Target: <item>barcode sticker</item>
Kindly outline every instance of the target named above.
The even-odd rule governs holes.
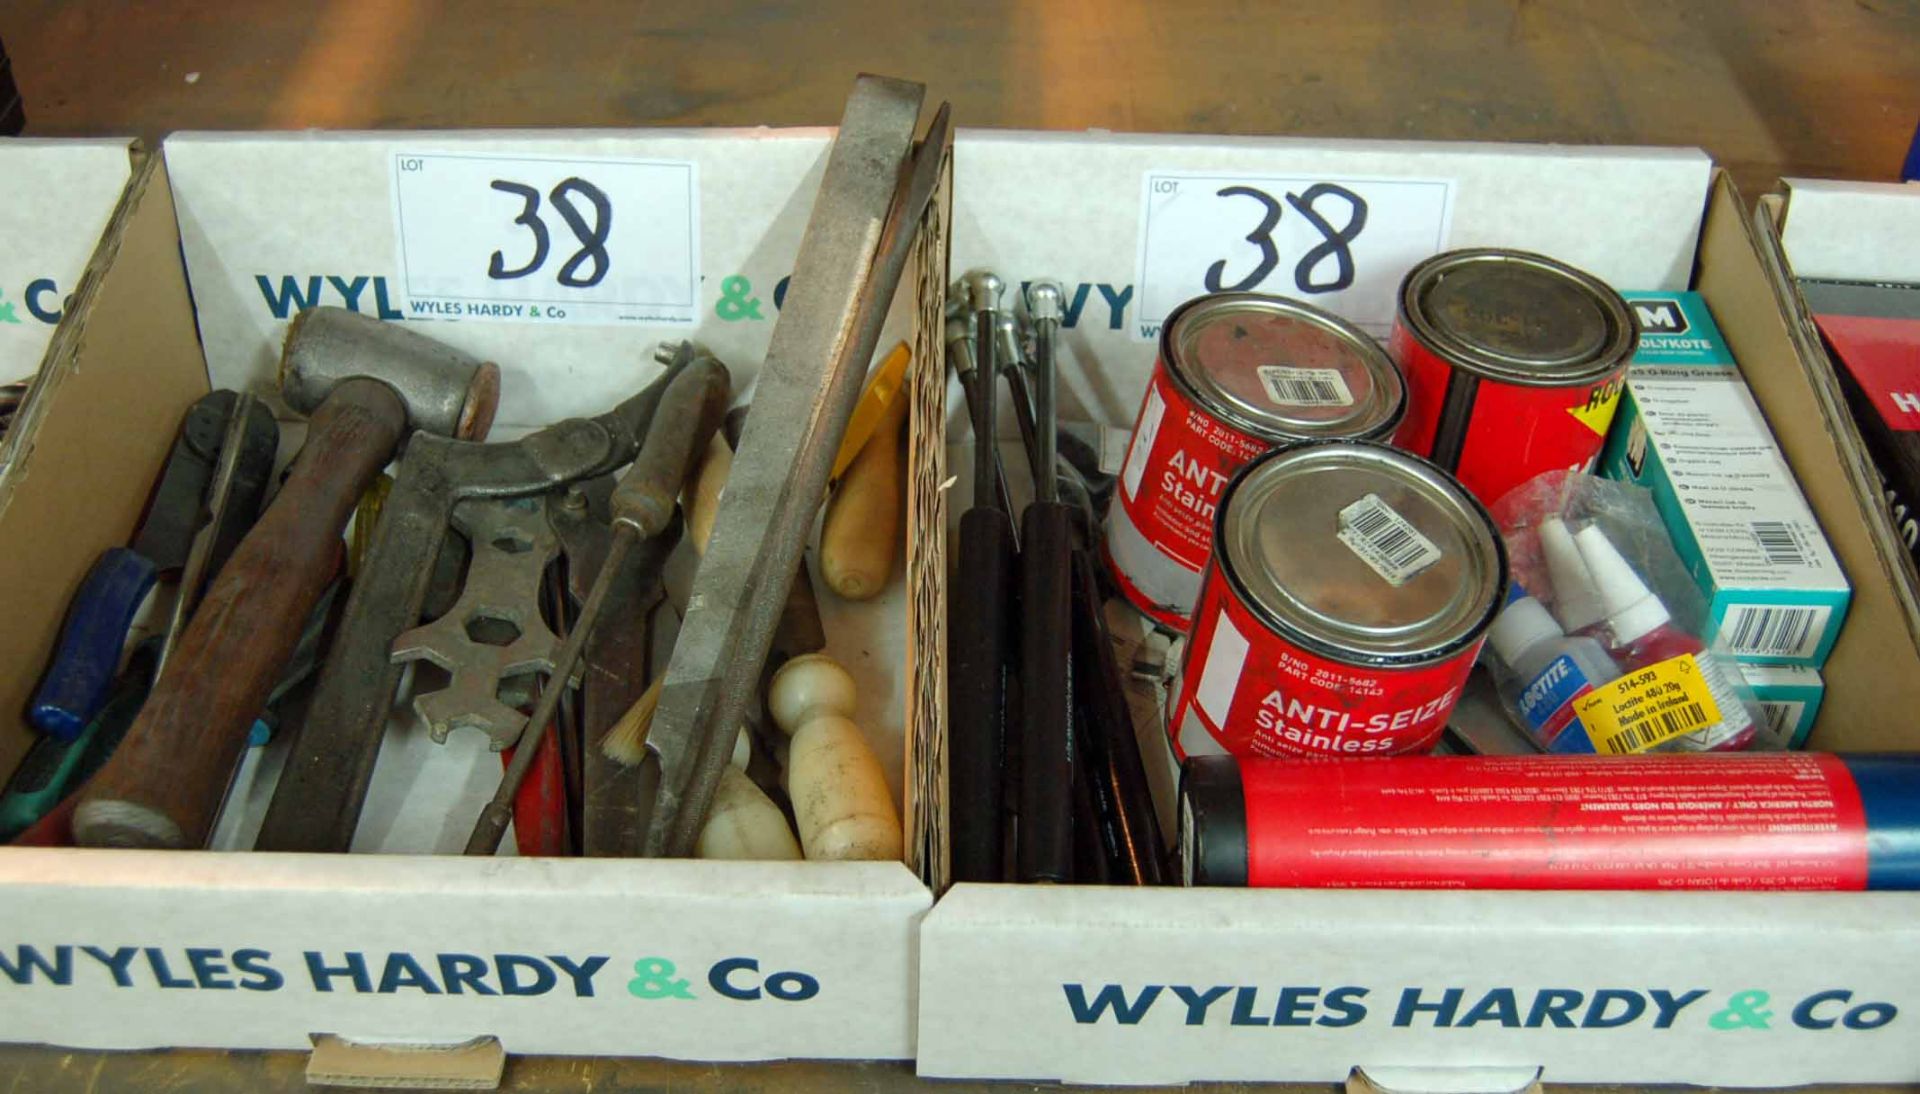
[[[1826,630],[1833,608],[1824,605],[1796,607],[1741,605],[1729,609],[1720,627],[1720,636],[1735,656],[1808,657],[1814,652]]]
[[[1721,711],[1701,666],[1692,654],[1683,654],[1625,675],[1575,700],[1575,711],[1599,755],[1622,755],[1644,752],[1674,739],[1716,726],[1722,719]]]
[[[1270,401],[1279,406],[1322,407],[1348,407],[1353,405],[1354,399],[1342,373],[1335,369],[1313,369],[1282,366],[1261,366],[1256,371]]]
[[[1340,511],[1338,538],[1392,586],[1398,587],[1443,557],[1443,552],[1378,496],[1370,493]]]
[[[1764,721],[1764,729],[1768,736],[1780,742],[1783,746],[1800,721],[1805,704],[1798,701],[1759,701],[1757,705]]]
[[[1755,541],[1761,549],[1770,565],[1782,565],[1803,566],[1808,565],[1808,559],[1790,524],[1782,521],[1753,521],[1749,526]]]

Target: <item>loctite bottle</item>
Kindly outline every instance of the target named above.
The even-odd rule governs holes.
[[[1598,526],[1590,525],[1575,533],[1574,540],[1596,587],[1605,616],[1595,635],[1605,641],[1622,674],[1692,653],[1720,715],[1719,721],[1660,746],[1660,750],[1729,751],[1745,748],[1755,738],[1754,720],[1728,678],[1726,668],[1696,637],[1674,626],[1668,608],[1648,587]]]
[[[1510,601],[1488,631],[1488,640],[1494,654],[1513,676],[1504,698],[1537,744],[1550,751],[1593,752],[1593,748],[1574,711],[1574,701],[1620,675],[1619,668],[1598,641],[1589,637],[1567,635],[1545,607],[1516,583]]]

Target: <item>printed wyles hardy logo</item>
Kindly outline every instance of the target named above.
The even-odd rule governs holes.
[[[18,324],[22,322],[18,316],[14,302],[0,295],[0,323]]]
[[[1644,332],[1675,335],[1686,333],[1690,328],[1684,312],[1677,301],[1654,299],[1634,301],[1633,307],[1640,326]]]

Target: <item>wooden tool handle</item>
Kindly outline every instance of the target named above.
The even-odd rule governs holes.
[[[828,504],[821,533],[820,566],[825,582],[837,593],[848,600],[872,599],[887,586],[901,545],[902,493],[904,454],[901,434],[907,418],[908,395],[904,392],[890,403],[870,442],[856,455]]]
[[[686,538],[697,554],[704,554],[710,537],[720,498],[731,470],[733,451],[725,437],[716,431],[709,440],[693,482],[684,489],[682,498],[686,519]]]
[[[391,458],[407,421],[405,407],[387,385],[367,378],[342,382],[313,414],[308,439],[281,491],[211,584],[141,713],[114,756],[87,787],[73,822],[77,841],[92,846],[198,847],[204,844],[252,724],[297,643],[305,623],[336,567],[343,527],[368,482]]]

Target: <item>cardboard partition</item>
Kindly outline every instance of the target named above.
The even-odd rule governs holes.
[[[1920,642],[1920,576],[1894,520],[1862,438],[1841,394],[1837,371],[1795,281],[1801,277],[1920,282],[1920,185],[1786,180],[1782,193],[1761,197],[1752,215],[1752,227],[1784,328],[1795,349],[1794,367],[1777,370],[1778,390],[1762,402],[1784,447],[1792,439],[1791,462],[1802,471],[1802,482],[1856,587],[1871,594],[1865,605],[1857,594],[1854,611],[1834,655],[1846,655],[1853,677],[1903,675],[1886,669],[1887,650],[1899,651],[1901,659]],[[1822,726],[1885,726],[1862,736],[1856,727],[1845,731],[1849,747],[1910,747],[1912,714],[1920,700],[1920,680],[1886,681],[1877,690],[1879,705],[1844,716],[1825,706],[1809,747],[1838,748]],[[1828,691],[1827,703],[1857,704],[1863,696],[1836,685]]]
[[[1414,1089],[1516,1089],[1537,1071],[1543,1081],[1779,1086],[1813,1082],[1911,1081],[1920,1075],[1920,1041],[1909,1026],[1920,996],[1912,971],[1920,951],[1920,895],[1894,894],[1572,893],[1229,890],[957,885],[943,895],[921,929],[918,1072],[930,1076],[1135,1084],[1203,1080],[1341,1080],[1356,1066]],[[1829,698],[1815,742],[1826,749],[1913,748],[1920,656],[1905,636],[1892,589],[1876,564],[1838,456],[1806,414],[1806,375],[1732,185],[1700,159],[1672,153],[1458,148],[1453,228],[1433,249],[1473,242],[1540,250],[1587,267],[1621,289],[1697,289],[1704,294],[1856,587],[1853,613],[1828,668]],[[1342,149],[1225,140],[1207,144],[1210,169],[1226,175],[1311,181],[1379,173],[1434,178],[1433,151],[1388,144]],[[1068,259],[1054,238],[968,231],[990,218],[962,147],[954,265],[992,264],[1010,279],[1052,272]],[[1076,162],[1113,173],[1072,184],[1103,199],[1083,219],[1129,224],[1143,175],[1182,163],[1154,144],[1081,138]],[[1091,335],[1084,318],[1072,341],[1077,363],[1131,415],[1153,353],[1117,328]],[[1101,269],[1068,266],[1066,276],[1132,287],[1124,228],[1082,247],[1103,259]],[[1557,209],[1558,215],[1474,222],[1474,208]],[[1159,728],[1140,726],[1151,769],[1170,762]],[[1365,303],[1328,293],[1349,314]],[[1374,275],[1396,281],[1410,262]],[[1605,194],[1578,179],[1606,178]],[[1502,1087],[1491,1073],[1521,1077]]]
[[[450,855],[498,780],[499,760],[481,747],[462,757],[418,740],[383,752],[370,801],[385,801],[374,846],[409,853],[332,856],[0,848],[0,1037],[87,1047],[303,1048],[319,1034],[356,1043],[447,1044],[494,1036],[510,1052],[728,1059],[911,1057],[914,933],[932,895],[904,863],[712,863],[628,860],[468,859]],[[506,420],[601,411],[652,378],[656,341],[689,336],[726,349],[738,392],[750,390],[828,146],[821,131],[735,133],[501,136],[422,134],[183,139],[146,167],[54,347],[52,396],[34,448],[9,476],[0,521],[0,577],[10,590],[0,649],[10,704],[1,740],[16,759],[31,738],[18,719],[76,585],[100,549],[126,541],[185,408],[214,381],[268,391],[286,319],[301,303],[355,303],[372,314],[403,300],[402,222],[390,206],[399,155],[481,156],[519,170],[559,164],[558,188],[584,219],[594,205],[565,179],[668,163],[667,182],[699,180],[676,224],[701,236],[698,263],[680,279],[700,299],[688,322],[621,318],[618,300],[593,323],[513,323],[492,312],[462,321],[405,320],[505,365]],[[860,684],[859,715],[899,792],[907,690],[903,665],[906,589],[860,606],[820,595],[831,648]],[[936,317],[944,254],[923,249],[908,273],[894,323],[905,338],[928,311]],[[221,829],[234,847],[270,796],[273,762],[244,764]],[[532,245],[514,201],[488,207],[491,249]],[[589,245],[542,199],[551,221],[549,272]],[[666,193],[656,176],[636,183],[642,198]],[[615,225],[629,192],[609,182]]]
[[[0,385],[28,379],[38,371],[49,342],[108,223],[143,153],[126,139],[50,139],[0,138],[0,283]]]

